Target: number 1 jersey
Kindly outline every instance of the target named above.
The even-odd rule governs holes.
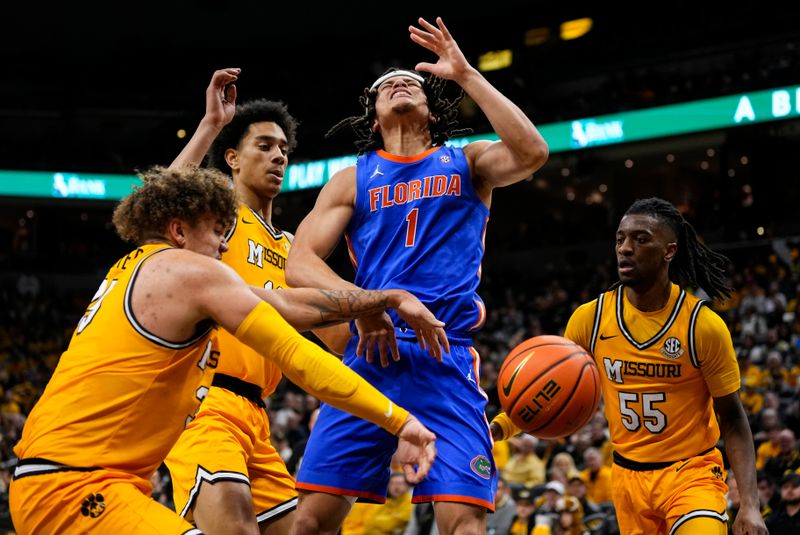
[[[351,261],[356,269],[355,284],[366,289],[402,288],[413,293],[442,321],[449,336],[466,339],[482,327],[485,320],[485,307],[477,293],[489,210],[475,192],[467,160],[462,149],[440,145],[416,156],[398,156],[380,150],[364,154],[357,160],[357,189],[354,214],[346,230],[346,237]],[[408,326],[392,311],[393,321],[402,333]]]

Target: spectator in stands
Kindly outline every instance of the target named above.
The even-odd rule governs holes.
[[[584,515],[580,502],[576,498],[569,496],[564,496],[557,501],[556,508],[556,512],[558,515],[558,521],[555,525],[552,531],[553,535],[588,535],[588,531],[583,521]]]
[[[511,526],[509,530],[509,535],[529,535],[534,527],[534,513],[536,509],[533,494],[530,488],[523,487],[516,490],[513,494],[513,500],[515,504],[515,515],[512,520]]]
[[[763,375],[762,386],[779,395],[791,393],[792,389],[790,382],[790,369],[784,365],[784,361],[781,352],[777,350],[772,350],[768,352],[765,364],[766,368]]]
[[[781,485],[780,490],[781,500],[779,509],[772,513],[766,520],[766,524],[769,531],[770,535],[797,535],[800,531],[800,474],[795,472],[791,472],[781,479]]]
[[[750,374],[742,376],[741,385],[741,389],[739,395],[741,402],[747,413],[750,420],[763,409],[764,399],[760,385],[760,378],[756,379],[754,374]]]
[[[762,516],[766,519],[771,513],[777,510],[780,500],[780,495],[776,491],[775,483],[764,470],[757,471],[757,486],[758,490],[760,507]]]
[[[602,453],[596,448],[593,447],[586,450],[584,454],[585,469],[581,473],[581,477],[585,483],[587,488],[587,498],[596,504],[600,504],[612,501],[611,488],[611,468],[603,464]]]
[[[768,458],[765,464],[764,469],[767,474],[775,480],[779,480],[784,475],[786,471],[793,471],[800,468],[800,452],[797,446],[795,434],[792,430],[787,428],[782,430],[778,433],[777,442],[779,450],[778,454]]]
[[[573,475],[569,480],[566,488],[567,494],[576,498],[580,501],[583,510],[586,516],[593,514],[598,513],[602,510],[599,505],[589,499],[587,495],[587,489],[585,481],[578,475]]]
[[[393,472],[390,477],[387,493],[386,502],[374,508],[367,517],[365,523],[365,534],[372,535],[397,535],[403,533],[410,520],[412,508],[410,488],[403,474],[399,472]]]
[[[756,469],[760,470],[764,468],[768,459],[774,457],[779,454],[780,450],[778,437],[783,428],[782,424],[777,419],[777,411],[765,409],[762,413],[762,422],[766,427],[759,434],[760,444],[758,445],[756,457]]]
[[[546,483],[541,491],[541,495],[536,498],[535,503],[536,514],[546,514],[555,513],[557,503],[559,499],[565,495],[565,487],[560,481],[550,481]]]
[[[538,443],[538,439],[528,434],[523,434],[510,440],[515,450],[511,455],[503,471],[503,476],[512,487],[533,486],[545,482],[545,464],[537,455],[536,450]]]
[[[489,514],[487,520],[487,535],[508,535],[516,513],[516,504],[512,496],[511,489],[503,477],[498,477],[497,488],[495,495],[495,511]]]
[[[550,474],[550,479],[554,479],[559,481],[566,485],[569,479],[579,474],[579,470],[578,470],[573,457],[567,451],[562,451],[553,456]]]

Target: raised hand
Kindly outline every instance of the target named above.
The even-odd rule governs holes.
[[[242,69],[236,68],[227,68],[215,71],[206,90],[206,109],[205,114],[193,136],[171,164],[169,168],[198,167],[219,133],[234,117],[237,92],[234,83]]]
[[[206,92],[206,110],[204,120],[210,121],[212,124],[220,129],[229,123],[234,118],[237,92],[234,82],[237,80],[241,70],[240,68],[228,68],[215,71]]]
[[[411,484],[416,484],[420,482],[426,477],[435,458],[437,453],[435,446],[436,436],[418,421],[413,415],[409,415],[398,435],[399,440],[398,447],[393,457],[393,461],[401,464],[407,481]]]
[[[440,16],[436,18],[436,27],[423,18],[418,19],[419,25],[423,28],[418,28],[414,26],[409,26],[410,38],[416,43],[436,54],[439,58],[437,63],[419,62],[414,69],[421,72],[428,72],[441,78],[456,81],[471,68],[467,60],[443,22]]]

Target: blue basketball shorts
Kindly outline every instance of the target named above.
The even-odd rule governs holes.
[[[382,368],[377,357],[369,365],[364,358],[355,357],[357,338],[353,337],[346,348],[344,362],[393,401],[408,410],[436,435],[437,457],[426,479],[413,489],[413,502],[446,501],[479,505],[493,511],[496,485],[496,469],[492,454],[492,441],[488,422],[485,416],[486,395],[479,386],[480,359],[476,350],[467,343],[451,342],[451,354],[443,354],[442,363],[436,361],[413,340],[398,339],[401,360]],[[307,445],[295,486],[300,490],[358,497],[361,501],[384,503],[391,469],[391,458],[397,446],[397,438],[375,425],[323,403]]]

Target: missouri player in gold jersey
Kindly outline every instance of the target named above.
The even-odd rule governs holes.
[[[739,396],[740,379],[732,342],[724,321],[698,298],[688,293],[682,286],[700,287],[713,298],[730,295],[723,276],[727,259],[700,243],[694,230],[674,206],[659,198],[637,200],[622,218],[615,237],[619,283],[596,299],[579,307],[571,317],[563,335],[584,347],[593,355],[603,378],[604,403],[614,451],[612,496],[622,534],[723,534],[727,532],[726,502],[722,455],[716,447],[721,433],[741,495],[741,507],[733,525],[734,534],[763,534],[767,532],[760,514],[756,484],[753,439]]]
[[[375,313],[391,305],[429,331],[442,326],[414,297],[402,291],[352,292],[300,289],[277,292],[248,286],[235,272],[217,260],[228,247],[224,236],[235,215],[236,203],[228,178],[215,170],[165,170],[156,168],[143,175],[144,184],[120,203],[113,217],[119,235],[138,247],[118,261],[109,271],[81,320],[43,395],[30,414],[15,452],[20,460],[10,485],[10,509],[18,533],[83,533],[160,534],[203,533],[174,512],[152,500],[150,478],[186,426],[194,418],[221,358],[215,342],[217,324],[277,364],[293,381],[321,399],[335,403],[399,435],[406,475],[418,482],[425,475],[435,455],[433,434],[333,357],[300,335],[291,325],[306,329]],[[415,472],[410,463],[420,463]]]
[[[270,426],[263,399],[273,393],[282,376],[277,367],[227,333],[219,334],[220,351],[223,355],[212,386],[197,417],[190,424],[166,460],[172,478],[174,502],[179,513],[205,531],[222,534],[247,532],[274,535],[287,535],[291,527],[297,502],[294,478],[289,473],[283,460],[270,441]],[[280,191],[290,152],[295,147],[297,123],[282,103],[261,99],[236,105],[236,82],[240,69],[223,69],[215,72],[206,92],[206,113],[193,136],[170,167],[199,166],[208,151],[208,165],[231,174],[239,200],[237,219],[228,236],[229,249],[221,258],[251,286],[271,288],[286,287],[285,264],[291,244],[291,235],[272,225],[272,202]],[[314,331],[334,351],[342,353],[350,334],[346,325]]]

